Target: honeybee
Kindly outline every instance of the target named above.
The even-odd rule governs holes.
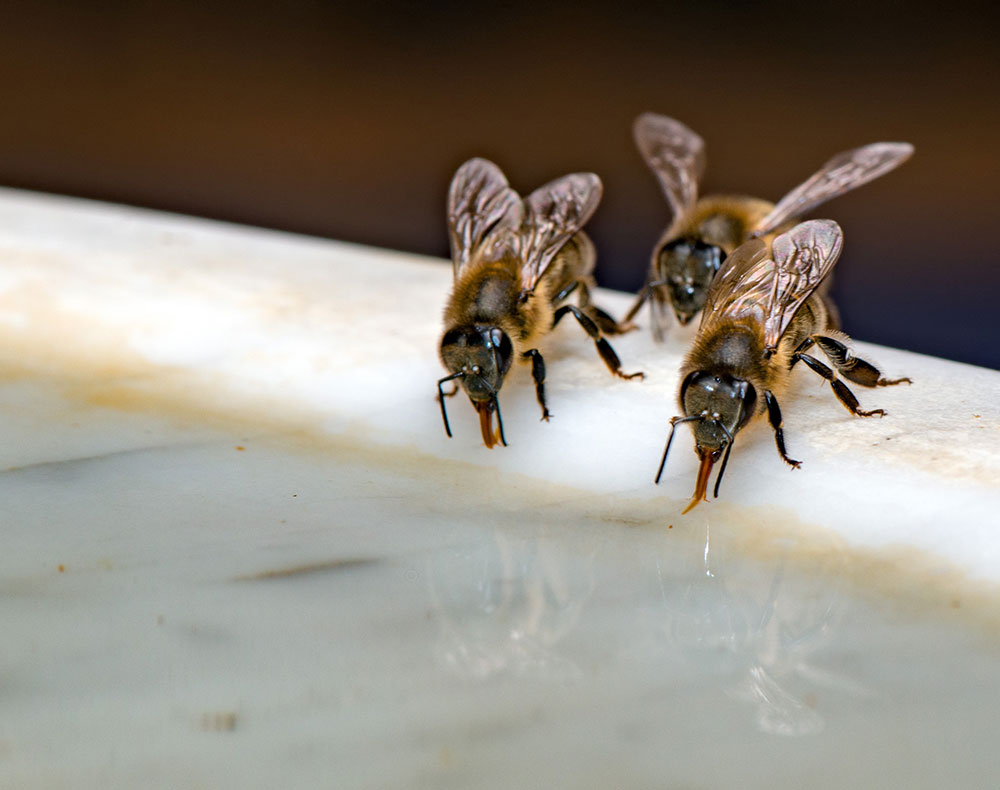
[[[836,397],[853,416],[885,416],[883,409],[861,410],[857,398],[836,374],[868,388],[910,383],[910,378],[884,379],[876,367],[851,353],[846,335],[828,328],[829,314],[818,289],[841,253],[843,239],[840,226],[832,220],[813,220],[799,224],[773,240],[770,250],[762,239],[753,239],[740,246],[728,257],[709,288],[698,334],[682,365],[679,401],[684,416],[672,418],[670,432],[655,481],[659,483],[677,424],[691,422],[700,465],[694,495],[685,513],[704,500],[713,464],[723,457],[714,491],[716,498],[736,435],[755,418],[767,412],[780,456],[794,469],[801,465],[786,453],[778,398],[788,381],[792,368],[800,361],[828,381]],[[814,345],[823,352],[836,372],[808,352]]]
[[[703,307],[708,288],[727,255],[750,238],[764,237],[769,243],[775,234],[789,229],[791,221],[819,205],[891,171],[911,156],[914,147],[907,143],[875,143],[835,155],[812,176],[783,197],[777,204],[749,196],[708,196],[698,199],[698,182],[706,166],[705,147],[702,138],[679,121],[649,112],[636,118],[633,131],[638,148],[659,181],[673,212],[673,220],[655,245],[646,282],[637,299],[622,323],[628,325],[646,301],[651,298],[651,324],[655,339],[662,340],[667,302],[671,305],[678,322],[685,326]]]
[[[550,418],[544,394],[545,364],[536,344],[569,312],[594,342],[602,359],[613,374],[626,379],[642,377],[642,373],[623,374],[618,356],[603,335],[622,331],[612,317],[589,302],[596,252],[592,242],[581,230],[600,202],[603,184],[594,173],[576,173],[554,180],[522,199],[495,164],[477,157],[460,166],[451,183],[446,206],[453,264],[454,286],[444,312],[445,327],[438,353],[449,374],[438,381],[438,398],[447,435],[452,435],[443,399],[458,392],[458,384],[447,394],[441,384],[457,379],[479,414],[482,437],[487,448],[506,443],[497,395],[514,359],[530,362],[543,421]],[[579,294],[578,305],[563,304],[574,290]]]

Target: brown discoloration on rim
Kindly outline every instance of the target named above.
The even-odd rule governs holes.
[[[278,580],[325,573],[373,566],[379,563],[379,559],[369,558],[339,558],[330,560],[283,568],[274,569],[236,576],[232,580],[238,582],[244,582]]]

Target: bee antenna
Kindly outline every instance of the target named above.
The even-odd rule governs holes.
[[[721,466],[716,481],[713,494],[714,498],[718,498],[719,490],[720,486],[726,467],[732,447],[732,441],[728,442]]]
[[[713,493],[714,498],[718,498],[718,494],[721,483],[728,461],[734,440],[732,435],[721,421],[715,420],[715,424],[720,428],[727,438],[726,448],[714,488]],[[737,422],[738,424],[740,415],[738,412]],[[739,411],[742,412],[742,403]]]
[[[496,412],[500,438],[502,445],[506,447],[507,445],[505,438],[502,419],[498,399],[494,393],[493,400],[493,405]]]
[[[674,417],[670,419],[671,428],[665,448],[654,483],[658,485],[666,462],[667,457],[672,441],[676,424],[704,419],[701,415],[684,417]]]
[[[452,435],[446,411],[445,400],[445,396],[442,389],[442,384],[460,377],[464,377],[465,373],[461,371],[445,377],[437,381],[438,395],[438,399],[440,404],[441,412],[447,436],[451,439]]]

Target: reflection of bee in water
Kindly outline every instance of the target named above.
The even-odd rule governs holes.
[[[783,197],[776,205],[761,199],[739,196],[708,196],[698,200],[698,183],[705,166],[704,140],[675,119],[647,112],[635,120],[634,135],[640,152],[657,177],[674,213],[672,222],[655,245],[647,281],[623,323],[628,324],[647,300],[652,298],[651,323],[655,338],[661,341],[667,302],[671,305],[679,323],[686,324],[703,308],[708,288],[726,256],[749,238],[764,237],[769,243],[775,234],[789,229],[791,221],[824,202],[891,171],[911,155],[914,147],[906,143],[876,143],[837,154],[810,178]]]
[[[625,379],[643,375],[621,373],[619,358],[603,335],[622,331],[612,318],[589,302],[596,253],[591,241],[581,230],[600,202],[602,187],[598,176],[587,172],[567,175],[537,189],[524,200],[509,186],[498,166],[478,157],[462,164],[451,182],[447,207],[455,283],[445,310],[445,330],[440,345],[440,358],[450,373],[438,382],[438,392],[446,433],[452,436],[443,398],[458,391],[443,392],[442,383],[457,379],[479,413],[482,437],[487,448],[505,440],[497,395],[514,358],[531,362],[537,397],[544,421],[550,418],[544,395],[545,366],[536,344],[567,312],[572,314],[595,343],[598,351],[612,373]],[[579,292],[579,306],[563,303],[574,290]],[[491,420],[494,412],[498,415],[496,434]]]
[[[802,223],[774,240],[770,252],[762,239],[745,242],[728,258],[708,290],[704,312],[694,344],[682,364],[679,400],[684,416],[671,418],[671,430],[656,478],[658,484],[677,423],[692,422],[700,465],[694,496],[684,513],[704,498],[713,464],[722,456],[722,463],[714,490],[716,498],[735,435],[753,419],[766,411],[781,457],[795,469],[801,464],[786,455],[778,399],[792,369],[799,360],[828,381],[840,402],[855,416],[884,416],[884,410],[862,411],[855,396],[827,365],[806,352],[816,345],[842,377],[866,387],[886,386],[908,382],[908,378],[885,380],[874,366],[852,354],[842,333],[828,329],[828,313],[822,297],[816,291],[841,254],[842,229],[832,220],[815,220]]]

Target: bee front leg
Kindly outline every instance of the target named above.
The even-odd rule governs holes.
[[[553,329],[567,312],[573,314],[580,325],[594,341],[600,355],[611,372],[615,375],[625,379],[644,378],[644,373],[640,372],[629,374],[621,373],[621,366],[619,358],[609,343],[601,335],[600,330],[594,321],[577,307],[573,305],[564,305],[556,311],[553,322]]]
[[[663,296],[660,289],[667,281],[661,280],[652,282],[647,286],[649,290],[650,308],[649,313],[654,340],[658,342],[663,342],[665,338],[665,316],[668,311],[667,307],[668,299]]]
[[[880,371],[872,364],[855,356],[849,347],[842,342],[834,338],[822,335],[814,335],[812,339],[828,358],[839,373],[851,381],[866,387],[891,386],[903,383],[911,384],[912,380],[907,377],[892,379],[886,379],[882,377]]]
[[[530,349],[522,354],[522,358],[526,360],[530,359],[532,364],[532,375],[535,383],[536,397],[542,409],[542,420],[548,421],[551,415],[546,405],[544,390],[545,368],[543,357],[537,349]]]
[[[639,329],[632,321],[653,294],[653,288],[648,278],[637,295],[636,293],[635,303],[629,309],[622,321],[622,326],[626,332],[630,332],[634,329]],[[650,307],[650,320],[652,320],[652,313],[655,305]]]
[[[866,417],[877,416],[884,416],[885,412],[882,408],[869,411],[861,410],[857,398],[845,384],[837,378],[832,370],[814,357],[800,351],[792,356],[792,366],[801,359],[808,367],[828,381],[836,396],[843,406],[853,415]],[[875,383],[868,386],[876,386]]]
[[[769,390],[765,390],[764,395],[767,408],[769,421],[775,434],[775,439],[778,451],[784,461],[794,468],[799,468],[802,463],[789,457],[786,452],[783,433],[783,421],[779,405],[777,400],[773,393]]]

